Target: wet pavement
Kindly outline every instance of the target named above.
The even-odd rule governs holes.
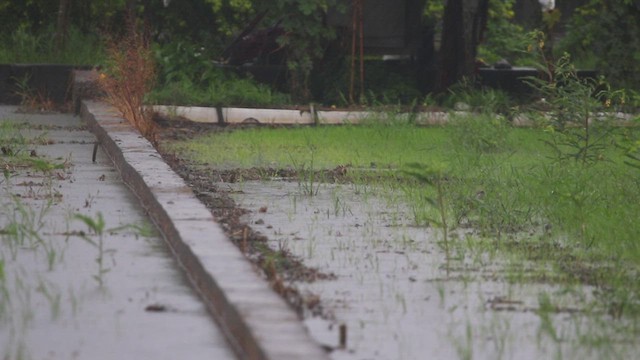
[[[0,123],[11,121],[25,125],[18,132],[26,139],[37,139],[36,144],[25,144],[18,150],[32,153],[33,166],[7,165],[0,186],[0,336],[0,359],[232,359],[237,357],[222,332],[188,282],[131,190],[124,184],[110,159],[99,149],[94,163],[91,158],[96,137],[87,130],[79,117],[68,114],[30,114],[16,113],[16,107],[0,106]]]
[[[336,277],[310,282],[291,280],[284,285],[296,288],[313,308],[305,312],[305,323],[315,340],[335,350],[329,354],[332,360],[444,359],[632,359],[639,345],[636,339],[619,329],[632,328],[633,321],[613,320],[606,314],[591,310],[597,288],[588,285],[540,280],[535,274],[552,274],[545,264],[496,256],[487,251],[475,251],[465,242],[475,238],[460,231],[452,242],[453,254],[448,262],[440,241],[441,234],[438,228],[413,226],[411,211],[400,194],[385,189],[353,184],[318,184],[315,196],[309,196],[297,182],[272,180],[217,183],[219,187],[227,189],[237,205],[249,211],[242,217],[253,230],[267,237],[269,247],[275,251],[285,251],[308,266]],[[340,348],[338,342],[340,325],[347,329],[346,347]]]
[[[326,351],[312,339],[294,309],[272,289],[263,272],[252,264],[228,238],[207,207],[195,197],[194,193],[184,180],[177,175],[162,158],[148,140],[138,135],[129,124],[120,117],[113,107],[98,101],[84,100],[78,108],[82,118],[98,139],[102,148],[113,161],[127,186],[131,188],[151,219],[162,233],[173,255],[214,318],[224,331],[237,353],[246,359],[309,360],[328,359]],[[77,76],[75,82],[83,82],[83,76]]]

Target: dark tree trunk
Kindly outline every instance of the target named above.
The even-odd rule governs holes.
[[[473,76],[475,72],[475,62],[477,47],[482,38],[487,22],[489,0],[448,0],[445,7],[443,22],[443,31],[439,62],[439,80],[437,88],[441,92],[465,76]]]
[[[67,40],[68,36],[69,18],[69,11],[71,0],[60,0],[58,12],[57,16],[57,20],[56,31],[54,35],[54,40],[55,50],[58,52],[62,50],[66,45]]]

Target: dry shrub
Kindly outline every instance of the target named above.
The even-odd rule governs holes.
[[[23,112],[51,112],[56,110],[56,105],[54,101],[50,99],[42,89],[38,90],[31,87],[30,84],[31,75],[28,74],[21,78],[14,78],[17,89],[15,93],[20,99],[20,106],[19,110]]]
[[[116,40],[111,39],[107,41],[107,61],[105,72],[100,74],[99,79],[100,86],[104,90],[107,101],[121,112],[122,116],[140,131],[142,135],[152,140],[154,139],[154,126],[151,111],[144,108],[144,97],[153,87],[155,80],[155,66],[148,38],[143,31],[139,30],[134,21],[129,21],[128,30],[125,35]]]
[[[22,97],[19,110],[26,113],[39,112],[47,113],[48,112],[52,112],[59,108],[54,101],[50,99],[42,92],[36,92],[31,94],[28,94]]]

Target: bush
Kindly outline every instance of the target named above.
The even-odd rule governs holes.
[[[487,88],[482,88],[468,79],[465,78],[448,89],[449,93],[443,98],[443,106],[450,108],[463,107],[465,108],[456,110],[469,110],[474,112],[489,113],[508,114],[511,110],[513,101],[507,92],[502,90]]]
[[[485,41],[478,46],[478,58],[488,64],[492,64],[504,58],[508,60],[511,64],[524,65],[529,65],[532,61],[532,55],[525,50],[531,42],[526,30],[521,26],[513,22],[514,15],[513,6],[514,0],[501,1],[490,1],[489,18],[485,35]]]
[[[284,105],[290,101],[289,97],[274,90],[269,86],[257,83],[249,78],[243,78],[228,71],[218,67],[211,61],[212,55],[207,53],[206,49],[184,41],[178,41],[161,47],[157,46],[154,51],[154,56],[158,66],[159,81],[157,87],[148,95],[147,100],[153,103],[169,105],[187,105],[216,106],[220,105],[251,106]]]
[[[594,63],[599,71],[616,87],[629,89],[640,87],[640,39],[637,35],[640,31],[640,5],[630,1],[598,1],[592,0],[586,5],[578,9],[572,18],[566,35],[560,45],[564,51],[570,52],[580,59],[591,58],[590,62]]]
[[[25,26],[21,26],[12,33],[4,36],[0,40],[0,63],[54,63],[76,65],[94,65],[99,63],[103,60],[104,54],[103,47],[97,35],[84,33],[77,28],[73,27],[70,28],[68,41],[64,49],[56,49],[52,40],[53,31],[49,29],[40,33],[33,32],[29,30]]]
[[[547,66],[552,70],[548,79],[530,78],[528,83],[544,98],[543,117],[547,119],[546,129],[552,135],[551,140],[545,142],[555,151],[557,160],[564,160],[571,159],[584,165],[593,163],[604,159],[604,151],[610,145],[612,129],[611,122],[611,117],[606,115],[612,110],[612,104],[618,100],[622,93],[618,91],[611,91],[607,83],[602,80],[598,81],[594,79],[578,77],[575,67],[571,61],[569,55],[565,54],[552,66]]]
[[[145,95],[150,91],[154,84],[155,78],[155,66],[148,40],[132,23],[128,35],[116,41],[111,41],[107,50],[108,56],[105,71],[100,77],[99,82],[106,95],[107,101],[119,110],[124,118],[134,126],[146,137],[152,139],[154,128],[150,113],[144,106]]]

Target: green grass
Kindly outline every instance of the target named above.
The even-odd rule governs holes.
[[[6,171],[12,167],[18,166],[27,167],[31,167],[36,170],[43,171],[50,167],[50,170],[57,166],[53,162],[32,156],[31,149],[34,145],[45,145],[50,141],[44,133],[33,138],[27,138],[23,136],[22,132],[26,127],[25,125],[8,119],[0,119],[0,166]]]
[[[96,65],[102,63],[104,58],[104,50],[101,42],[97,36],[93,34],[86,34],[75,28],[70,29],[66,47],[60,51],[56,49],[52,37],[53,31],[48,31],[41,34],[32,33],[22,28],[18,28],[14,33],[5,35],[0,38],[0,63],[41,63],[58,64],[81,65]]]
[[[199,162],[234,168],[239,167],[264,166],[287,167],[293,166],[292,159],[299,163],[308,159],[311,152],[315,154],[317,168],[330,168],[340,165],[349,165],[356,167],[398,168],[407,163],[418,162],[429,163],[454,162],[453,156],[457,150],[452,146],[453,139],[449,135],[450,130],[442,127],[417,127],[409,125],[387,126],[345,126],[332,126],[283,128],[262,128],[237,131],[205,136],[189,141],[172,144],[172,149],[187,153],[192,160]],[[536,156],[551,155],[539,148],[538,131],[526,131],[517,129],[512,132],[512,142],[518,144],[519,151],[514,154],[504,152],[492,154],[495,159],[512,158],[519,162],[532,162]]]
[[[339,127],[322,127],[314,128],[304,127],[281,129],[257,129],[233,132],[200,138],[193,141],[176,144],[176,148],[190,152],[192,160],[234,167],[267,166],[287,167],[293,166],[294,162],[304,162],[312,151],[316,156],[316,166],[320,168],[330,168],[342,164],[349,164],[358,167],[370,167],[372,162],[383,168],[399,164],[405,159],[409,161],[426,158],[431,147],[438,148],[433,142],[442,140],[442,129],[412,129],[408,127],[396,128],[341,126]],[[442,153],[430,155],[440,157]],[[401,151],[404,147],[407,151]]]
[[[447,213],[446,223],[453,229],[464,224],[477,230],[476,237],[497,250],[529,260],[547,262],[556,269],[559,279],[583,282],[608,288],[626,286],[625,296],[630,296],[625,310],[640,314],[640,286],[631,280],[640,269],[640,223],[636,220],[640,211],[640,170],[624,163],[628,159],[619,145],[639,137],[638,129],[631,128],[612,136],[601,160],[588,165],[571,160],[559,161],[550,146],[544,143],[555,135],[542,129],[506,128],[479,115],[475,120],[464,121],[448,127],[418,127],[406,123],[282,128],[257,128],[239,131],[222,132],[172,144],[170,148],[195,162],[228,168],[269,167],[274,168],[296,168],[313,160],[314,169],[332,169],[339,165],[351,166],[349,173],[354,174],[358,168],[386,169],[389,176],[382,179],[380,185],[404,192],[408,203],[414,207],[415,222],[429,224]],[[444,180],[440,189],[402,173],[412,163],[423,164],[427,177],[430,169],[439,169]],[[436,190],[444,195],[437,210],[426,200],[437,198]],[[487,129],[501,127],[492,132]]]
[[[152,103],[167,105],[183,105],[187,104],[197,106],[205,106],[228,105],[232,104],[235,106],[279,106],[289,103],[290,99],[287,95],[278,92],[266,85],[257,83],[249,79],[235,78],[229,79],[220,76],[207,85],[197,84],[189,80],[177,80],[157,87],[148,95],[147,100]]]

